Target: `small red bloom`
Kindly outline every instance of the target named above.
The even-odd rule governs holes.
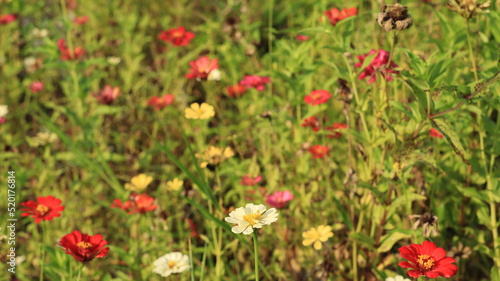
[[[326,146],[320,145],[316,145],[309,148],[309,152],[313,155],[313,158],[324,158],[324,157],[329,155],[329,148]]]
[[[188,228],[191,232],[190,231],[190,235],[192,238],[196,238],[200,237],[200,234],[198,232],[198,228],[196,224],[190,218],[186,218],[186,222],[188,223]]]
[[[5,117],[0,117],[0,125],[4,124],[7,120]]]
[[[112,208],[121,208],[129,214],[139,213],[143,214],[154,210],[158,207],[154,203],[154,198],[149,196],[144,193],[140,194],[133,194],[129,197],[131,198],[123,203],[118,199],[113,200]]]
[[[304,42],[305,41],[309,40],[310,38],[310,36],[308,36],[299,34],[296,36],[296,40]]]
[[[310,94],[305,96],[304,99],[304,100],[307,104],[316,105],[322,104],[327,102],[331,97],[331,95],[328,91],[324,90],[314,90],[316,91],[311,91],[311,93]]]
[[[84,234],[77,230],[76,230],[71,233],[64,236],[59,242],[59,246],[63,247],[64,251],[80,262],[87,262],[92,260],[95,258],[102,258],[106,256],[109,250],[108,246],[107,248],[102,248],[108,244],[106,240],[104,240],[102,235],[98,234],[92,236]]]
[[[100,89],[98,94],[91,94],[100,102],[98,103],[108,105],[110,104],[118,98],[121,94],[120,88],[118,87],[113,87],[109,85],[106,85],[104,89]]]
[[[64,211],[64,206],[60,205],[62,201],[52,196],[45,197],[38,197],[37,202],[29,201],[21,203],[21,207],[22,206],[26,207],[20,209],[26,213],[22,213],[22,217],[30,216],[35,219],[36,224],[44,220],[49,221],[56,217],[62,216],[60,212]]]
[[[265,89],[265,84],[267,84],[271,82],[270,78],[268,77],[252,75],[247,75],[249,76],[245,76],[243,80],[238,83],[248,88],[254,88],[259,91],[261,91]]]
[[[79,25],[83,25],[88,22],[89,18],[88,16],[80,16],[73,19],[72,23],[73,22],[75,24]]]
[[[152,97],[147,101],[148,106],[153,106],[155,111],[162,109],[167,106],[173,103],[174,99],[174,96],[170,94],[165,94],[164,96],[160,97]]]
[[[182,26],[177,27],[179,28],[174,28],[167,31],[163,31],[158,35],[158,39],[162,40],[166,42],[170,42],[175,46],[184,46],[188,45],[190,41],[194,38],[195,38],[195,34],[190,32],[186,32],[184,27]]]
[[[70,51],[66,45],[65,39],[59,39],[57,43],[58,48],[61,53],[60,59],[65,60],[70,60],[77,59],[81,57],[86,54],[86,51],[81,47],[76,47],[73,52]]]
[[[302,124],[300,125],[303,127],[310,127],[316,132],[320,130],[320,123],[318,119],[316,117],[312,116],[311,117],[304,119]]]
[[[250,186],[254,185],[258,183],[262,180],[262,176],[258,176],[253,178],[251,176],[247,175],[243,176],[242,177],[242,181],[241,179],[240,184],[246,186]]]
[[[2,14],[4,15],[0,15],[0,25],[5,25],[16,20],[17,16],[13,14]]]
[[[279,208],[284,208],[288,202],[295,198],[294,197],[294,196],[290,191],[286,190],[287,191],[277,191],[272,194],[273,195],[268,195],[266,198],[266,203],[272,207]]]
[[[348,125],[343,123],[335,123],[331,126],[329,126],[325,129],[328,131],[331,131],[335,133],[331,135],[327,135],[328,138],[338,138],[343,134],[338,130],[347,129],[348,127]]]
[[[431,137],[438,138],[443,138],[443,135],[437,130],[433,128],[432,128],[429,133]]]
[[[234,85],[226,87],[226,91],[228,95],[229,96],[235,98],[243,96],[246,92],[247,88],[243,85],[239,84],[235,84],[237,85]]]
[[[439,276],[449,278],[456,274],[458,269],[456,265],[452,264],[456,261],[450,257],[446,257],[445,249],[437,247],[433,242],[425,241],[421,244],[413,244],[399,248],[400,256],[409,261],[404,261],[397,264],[404,268],[413,268],[407,273],[411,277],[417,278],[420,276],[424,275],[428,278],[438,278]]]
[[[356,16],[357,12],[357,8],[353,7],[354,8],[349,8],[341,10],[341,11],[336,8],[331,9],[324,12],[325,14],[328,18],[331,24],[334,26],[340,21],[349,17]]]
[[[44,87],[44,86],[43,82],[39,81],[35,81],[31,83],[29,87],[31,91],[31,92],[36,93],[43,91]]]
[[[190,68],[190,73],[186,74],[186,78],[191,79],[195,78],[203,80],[206,80],[211,71],[218,68],[218,60],[216,59],[211,59],[205,56],[201,56],[196,60],[190,62],[191,70]]]
[[[378,52],[373,49],[367,54],[363,55],[359,55],[358,58],[361,61],[353,66],[357,67],[361,67],[363,64],[365,58],[370,55],[377,54],[372,61],[363,71],[359,76],[358,79],[362,79],[369,78],[368,83],[369,84],[373,83],[376,79],[376,71],[381,72],[385,77],[386,81],[392,81],[393,79],[390,73],[396,73],[394,74],[400,73],[391,68],[398,67],[395,63],[391,61],[387,67],[388,60],[390,55],[387,51],[380,49]]]

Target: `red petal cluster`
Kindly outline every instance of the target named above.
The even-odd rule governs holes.
[[[437,247],[433,242],[425,241],[421,244],[412,244],[409,246],[404,246],[399,249],[401,257],[407,260],[399,263],[398,265],[404,268],[413,268],[408,272],[408,276],[416,278],[423,275],[429,278],[433,278],[444,277],[449,278],[456,274],[458,269],[456,265],[452,264],[456,261],[450,257],[446,257],[446,251],[442,248]]]
[[[71,233],[66,235],[60,240],[59,245],[62,246],[64,251],[68,254],[74,257],[77,261],[82,262],[87,262],[92,260],[95,258],[101,258],[106,256],[109,250],[109,247],[103,248],[108,244],[106,240],[104,240],[102,235],[98,234],[91,236],[80,232],[76,230]]]
[[[15,20],[16,20],[17,16],[13,14],[4,14],[0,15],[0,25],[5,25]]]
[[[431,137],[438,138],[443,138],[443,136],[439,131],[434,128],[432,128],[429,133]]]
[[[315,90],[310,92],[310,94],[305,96],[304,99],[304,100],[307,104],[316,105],[322,104],[327,102],[331,97],[331,95],[328,91],[324,90]]]
[[[158,207],[154,203],[155,199],[143,193],[144,194],[134,194],[130,196],[130,199],[122,203],[120,199],[116,199],[113,201],[112,208],[119,208],[125,210],[129,214],[139,213],[143,214],[154,210]]]
[[[57,43],[58,48],[61,53],[60,59],[65,60],[70,60],[77,59],[81,57],[86,54],[86,51],[81,47],[76,47],[73,52],[70,52],[70,51],[66,45],[65,39],[59,39]]]
[[[191,70],[190,68],[190,73],[186,74],[186,78],[191,79],[195,78],[203,80],[206,80],[211,71],[218,68],[219,67],[217,59],[211,59],[205,56],[201,56],[196,60],[190,62]]]
[[[265,84],[267,84],[271,82],[270,78],[268,77],[253,75],[246,75],[243,80],[241,80],[239,84],[244,86],[247,88],[254,88],[259,91],[263,91],[265,88]]]
[[[158,39],[162,40],[166,42],[170,42],[175,46],[185,46],[189,44],[189,43],[195,36],[192,32],[187,32],[183,26],[179,26],[179,27],[171,29],[167,31],[163,31],[158,35]]]
[[[108,105],[110,104],[118,98],[121,94],[120,88],[118,87],[113,87],[109,85],[106,85],[104,89],[99,90],[99,94],[91,94],[100,102],[98,103]]]
[[[335,123],[331,126],[329,126],[325,129],[328,131],[331,131],[335,133],[333,134],[327,135],[328,138],[337,138],[341,137],[342,133],[338,131],[340,130],[347,129],[348,127],[348,125],[343,123]]]
[[[377,54],[372,61],[363,71],[359,76],[358,79],[362,79],[369,78],[368,82],[369,84],[373,83],[376,79],[376,71],[381,72],[385,77],[386,81],[392,81],[393,79],[390,73],[398,74],[399,73],[391,68],[398,67],[392,60],[388,65],[390,53],[382,49],[376,51],[373,49],[367,54],[363,55],[359,55],[358,58],[361,61],[353,66],[358,67],[362,67],[365,58],[370,55]]]
[[[313,155],[313,158],[324,158],[324,157],[329,155],[329,150],[328,146],[318,145],[316,145],[309,148],[309,152]]]
[[[39,223],[43,220],[49,221],[56,217],[62,216],[60,212],[64,211],[64,206],[59,205],[63,202],[61,200],[49,195],[50,196],[44,197],[38,197],[36,201],[27,201],[20,204],[25,208],[21,208],[21,211],[24,211],[26,213],[22,213],[22,217],[30,216],[35,219],[35,223]]]
[[[242,176],[240,183],[241,185],[248,186],[252,186],[258,183],[262,180],[262,176],[252,177],[248,175],[244,175],[246,176]]]
[[[341,10],[334,8],[330,10],[328,10],[324,12],[325,14],[328,18],[331,24],[334,26],[340,21],[349,17],[355,16],[357,13],[357,8],[353,7],[354,8],[349,8]]]
[[[234,85],[226,87],[226,91],[228,95],[229,96],[235,98],[243,96],[246,93],[247,89],[244,85],[239,84],[235,84],[237,85]]]
[[[165,94],[164,96],[160,97],[152,97],[147,101],[148,106],[154,107],[154,111],[155,109],[156,111],[164,108],[169,105],[173,103],[174,99],[174,96],[171,94]]]
[[[312,116],[311,117],[304,119],[302,124],[300,125],[303,127],[310,127],[316,132],[320,130],[320,123],[318,119],[316,117]]]

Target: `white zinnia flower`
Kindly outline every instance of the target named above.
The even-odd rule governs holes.
[[[6,105],[0,105],[0,117],[4,117],[8,114],[9,110],[8,112],[8,106]]]
[[[220,70],[219,69],[215,69],[209,72],[207,79],[209,81],[220,81],[221,79],[222,74]]]
[[[389,277],[384,280],[386,281],[412,281],[410,280],[411,279],[405,278],[402,276],[399,275],[394,277]]]
[[[189,256],[185,255],[179,252],[173,252],[162,256],[156,260],[153,264],[155,267],[153,270],[153,272],[157,273],[164,277],[167,277],[174,273],[180,273],[190,269]]]
[[[256,205],[250,203],[243,207],[237,208],[236,210],[231,212],[228,217],[225,218],[225,221],[231,223],[238,224],[232,228],[232,231],[237,234],[242,233],[248,235],[253,233],[253,228],[260,228],[264,225],[268,225],[278,220],[278,214],[276,209],[272,208],[266,211],[266,206],[262,204]]]

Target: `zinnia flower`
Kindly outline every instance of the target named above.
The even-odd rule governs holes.
[[[313,155],[313,158],[324,158],[324,157],[329,155],[329,148],[326,146],[320,145],[316,145],[309,148],[309,152]]]
[[[104,240],[102,235],[98,234],[91,236],[86,234],[82,234],[80,231],[76,230],[69,234],[68,234],[61,238],[59,244],[63,249],[66,253],[74,257],[77,261],[82,262],[87,262],[92,260],[95,258],[102,258],[106,256],[109,250],[109,247],[103,248],[108,244],[106,240]]]
[[[303,127],[311,127],[313,131],[315,131],[316,132],[320,130],[320,123],[318,119],[316,117],[312,116],[311,117],[304,119],[302,124],[300,125]]]
[[[21,203],[21,207],[22,206],[26,207],[20,209],[26,213],[22,213],[22,217],[30,216],[35,219],[36,224],[44,220],[49,221],[56,217],[62,216],[60,212],[64,211],[64,206],[60,205],[62,201],[50,195],[45,197],[38,197],[36,201],[29,201]]]
[[[167,42],[171,42],[174,46],[184,46],[188,45],[190,41],[194,38],[195,38],[195,34],[190,32],[187,32],[183,26],[180,26],[176,28],[173,28],[167,31],[163,31],[158,35],[158,39],[162,40],[167,43]]]
[[[174,96],[170,94],[165,94],[164,96],[160,97],[154,96],[156,97],[152,97],[147,101],[148,106],[154,107],[155,112],[156,111],[164,108],[169,105],[173,103],[174,99]]]
[[[207,119],[213,117],[215,114],[214,107],[206,103],[202,103],[201,105],[197,103],[190,104],[190,108],[185,109],[185,117],[188,119]]]
[[[129,214],[141,213],[142,214],[155,210],[158,205],[154,204],[155,198],[151,197],[144,193],[142,194],[131,194],[130,199],[122,203],[121,200],[117,199],[114,200],[111,206],[113,208],[119,208],[125,211]]]
[[[186,78],[191,79],[195,78],[199,80],[206,80],[211,71],[218,68],[218,60],[216,59],[211,59],[205,56],[201,56],[196,60],[190,62],[191,70],[190,68],[190,73],[186,74]]]
[[[313,244],[314,249],[318,250],[322,249],[322,242],[326,242],[330,237],[333,237],[332,227],[330,226],[325,225],[321,225],[316,228],[311,228],[310,230],[306,231],[301,235],[304,239],[302,243],[304,246],[308,246],[312,244]]]
[[[130,183],[125,184],[125,188],[132,191],[139,191],[144,189],[150,184],[153,179],[152,177],[148,176],[145,174],[139,174],[131,179],[131,183],[129,184]]]
[[[261,91],[265,89],[265,84],[267,84],[271,82],[270,78],[268,77],[252,75],[248,75],[250,76],[245,76],[243,80],[241,80],[239,84],[240,84],[248,88],[254,88],[259,91]]]
[[[336,8],[334,8],[330,10],[325,11],[324,13],[328,18],[331,24],[334,26],[340,21],[349,17],[355,16],[357,13],[357,8],[353,7],[349,8],[341,10],[341,11]]]
[[[405,278],[402,276],[399,275],[394,277],[389,277],[384,280],[386,281],[412,281],[410,280],[411,279]]]
[[[178,179],[179,178],[175,178],[171,181],[168,181],[166,185],[167,185],[167,189],[171,191],[178,191],[183,185],[183,181]]]
[[[299,34],[295,36],[297,37],[295,38],[299,41],[303,41],[302,42],[306,41],[310,39],[310,36],[309,36]]]
[[[235,98],[243,96],[246,92],[247,88],[243,85],[239,84],[235,84],[237,85],[234,85],[226,87],[226,92],[228,95],[229,96]]]
[[[258,183],[262,180],[262,176],[252,177],[249,175],[244,175],[246,176],[242,176],[241,180],[239,183],[242,185],[246,186],[250,186],[254,185]]]
[[[174,273],[180,273],[184,271],[189,270],[190,268],[189,256],[183,254],[179,252],[173,252],[162,256],[153,262],[154,267],[153,272],[157,273],[164,277],[167,277]]]
[[[331,98],[331,94],[328,91],[324,90],[315,90],[310,92],[310,94],[305,96],[304,99],[305,102],[314,106],[317,105],[325,103]]]
[[[456,274],[458,269],[456,265],[452,264],[456,261],[450,257],[446,257],[446,253],[444,249],[438,247],[433,243],[429,241],[425,241],[421,244],[413,244],[399,248],[400,256],[409,261],[404,261],[397,264],[404,268],[413,268],[408,273],[409,276],[415,278],[424,275],[428,278],[437,278],[438,276],[449,278]]]
[[[73,19],[72,23],[73,22],[75,24],[79,25],[83,25],[88,22],[89,18],[88,16],[80,16]]]
[[[209,164],[212,165],[217,165],[231,157],[235,155],[233,151],[230,147],[222,148],[211,146],[204,150],[202,154],[195,154],[195,157],[203,160],[203,161],[200,165],[200,167],[204,168],[208,166]]]
[[[237,234],[242,233],[248,235],[253,233],[253,228],[260,228],[265,225],[269,225],[274,222],[278,220],[278,214],[275,208],[271,208],[268,211],[266,206],[262,204],[256,205],[249,203],[244,207],[240,207],[228,214],[230,216],[225,218],[225,221],[236,225],[232,227],[232,231]]]
[[[270,205],[271,207],[280,208],[284,208],[288,202],[295,198],[294,197],[294,196],[290,191],[286,190],[287,191],[277,191],[272,194],[273,195],[268,195],[266,199],[266,203]]]
[[[341,137],[342,133],[339,131],[348,128],[348,125],[343,123],[335,123],[331,126],[329,126],[325,129],[328,131],[331,131],[335,133],[327,136],[329,138],[337,138]]]
[[[400,73],[391,68],[398,67],[393,61],[388,64],[390,54],[386,51],[381,49],[378,52],[373,49],[367,54],[363,55],[359,55],[358,58],[361,61],[353,65],[356,67],[362,67],[365,57],[378,53],[377,54],[372,61],[363,71],[359,76],[358,79],[362,79],[369,78],[368,83],[369,84],[373,83],[376,79],[376,75],[377,71],[382,73],[385,77],[386,81],[392,81],[393,79],[390,73],[396,73],[394,74]]]
[[[43,82],[39,81],[35,81],[30,84],[29,89],[32,91],[30,92],[37,93],[43,91],[44,87],[44,86]]]
[[[5,25],[16,20],[17,16],[13,14],[3,14],[1,15],[0,16],[0,25]]]
[[[81,57],[86,54],[86,51],[81,47],[76,47],[72,53],[66,45],[65,39],[59,39],[57,43],[58,48],[61,53],[60,59],[65,60],[70,60],[77,59]]]
[[[100,104],[108,105],[110,104],[118,98],[121,94],[120,88],[118,87],[113,87],[109,85],[105,85],[104,89],[100,89],[98,93],[95,93],[91,95],[96,98]]]
[[[432,128],[429,133],[431,137],[436,138],[443,138],[443,136],[439,131],[434,128]]]

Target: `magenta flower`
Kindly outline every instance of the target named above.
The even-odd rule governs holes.
[[[277,191],[272,194],[267,196],[266,201],[266,203],[270,205],[271,207],[280,208],[284,208],[288,202],[295,198],[294,197],[293,195],[290,191],[286,190],[287,191]]]
[[[367,54],[363,55],[359,55],[358,58],[361,61],[353,66],[357,67],[361,67],[363,64],[366,57],[370,55],[377,54],[372,61],[363,71],[359,76],[358,79],[362,79],[369,78],[368,83],[369,84],[373,83],[376,79],[376,73],[381,72],[385,77],[386,81],[392,81],[393,79],[390,73],[398,74],[398,72],[391,68],[399,67],[395,63],[391,61],[388,66],[388,64],[390,53],[382,49],[376,51],[373,49]]]
[[[270,83],[271,81],[269,77],[260,76],[252,75],[247,75],[249,76],[245,76],[243,80],[238,83],[248,88],[254,88],[259,91],[265,90],[264,89],[266,84]]]
[[[243,176],[242,177],[242,181],[241,179],[240,184],[246,186],[250,186],[254,185],[258,183],[262,180],[262,176],[258,176],[253,178],[251,176],[247,175]]]
[[[30,84],[29,89],[32,91],[30,92],[37,93],[43,91],[44,87],[44,86],[43,82],[39,81],[35,81]]]

